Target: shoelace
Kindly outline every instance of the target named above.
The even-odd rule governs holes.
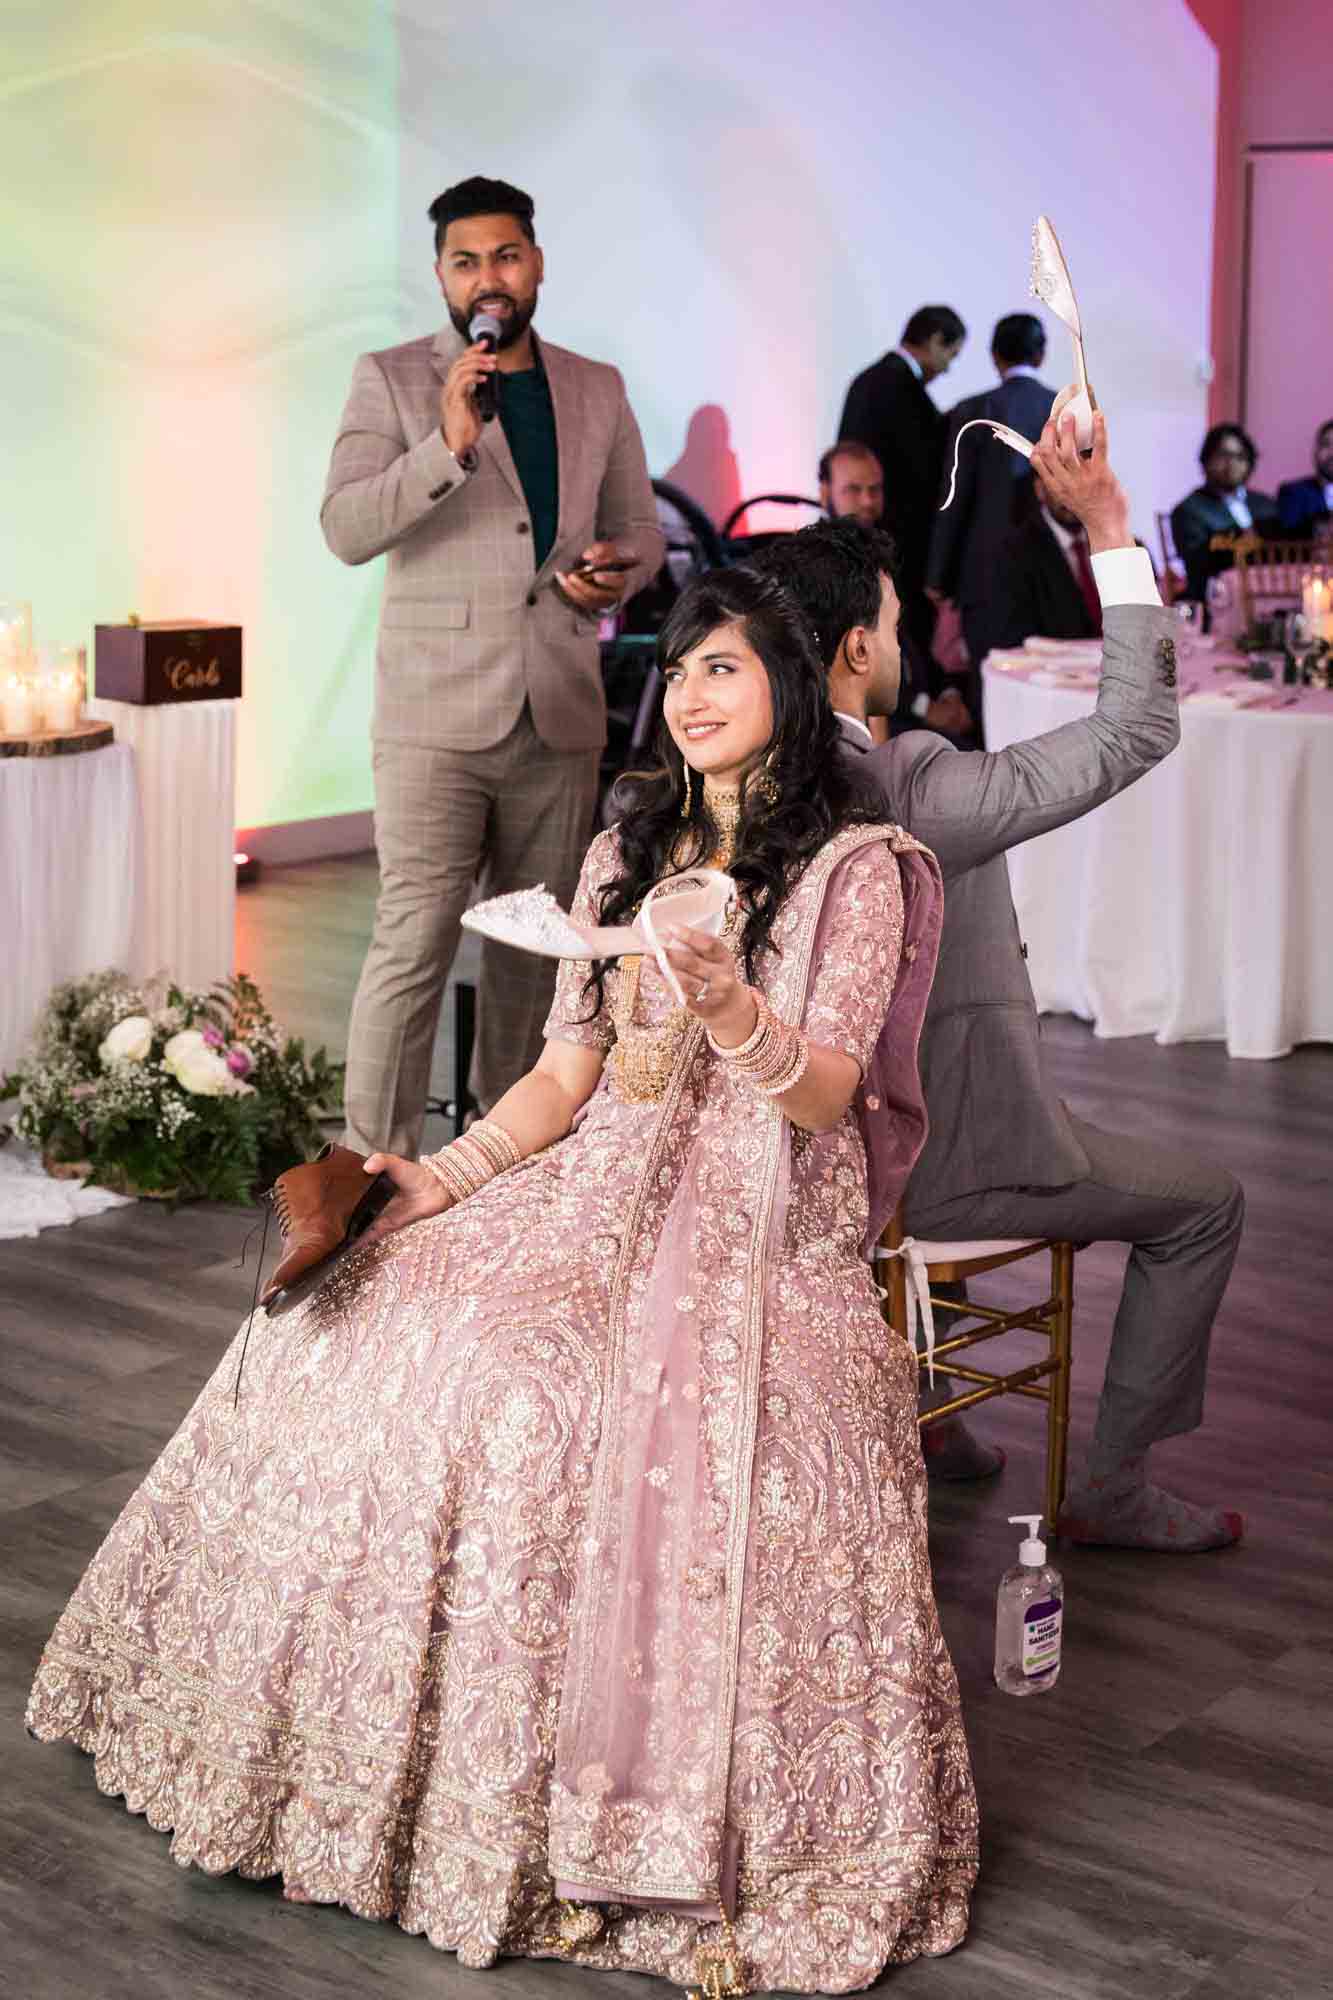
[[[261,1244],[257,1263],[252,1303],[240,1354],[234,1388],[234,1410],[238,1409],[241,1379],[255,1314],[257,1310],[259,1291],[263,1273],[268,1233],[273,1214],[277,1210],[283,1233],[287,1234],[287,1211],[284,1191],[275,1188],[267,1191],[261,1198],[264,1203]],[[240,1268],[244,1268],[246,1256],[255,1232],[252,1228],[242,1248]]]

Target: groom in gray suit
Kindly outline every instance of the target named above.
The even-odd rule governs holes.
[[[1080,458],[1069,426],[1058,436],[1048,423],[1033,461],[1049,491],[1083,520],[1103,606],[1105,638],[1096,713],[998,753],[958,754],[941,737],[914,732],[875,748],[865,726],[866,713],[892,713],[898,686],[896,556],[890,540],[853,522],[822,523],[776,542],[759,560],[797,597],[817,635],[847,748],[882,795],[886,814],[935,850],[945,877],[945,913],[938,968],[920,1047],[930,1133],[907,1190],[904,1226],[923,1239],[1036,1238],[1127,1240],[1131,1248],[1088,1468],[1061,1515],[1061,1532],[1084,1542],[1184,1552],[1225,1545],[1244,1531],[1238,1514],[1191,1504],[1151,1484],[1145,1467],[1150,1445],[1200,1423],[1210,1332],[1238,1246],[1243,1214],[1242,1190],[1225,1169],[1101,1129],[1071,1115],[1043,1076],[1037,1015],[1004,862],[1005,849],[1079,817],[1142,776],[1177,744],[1179,730],[1174,647],[1146,553],[1133,545],[1126,499],[1107,460],[1105,422],[1099,414],[1092,458]]]
[[[470,892],[479,876],[492,896],[544,883],[567,907],[592,828],[598,763],[606,732],[597,621],[656,572],[664,549],[639,431],[617,370],[537,339],[531,325],[544,272],[530,196],[504,182],[475,178],[449,189],[432,204],[437,276],[450,322],[441,332],[359,358],[332,457],[320,520],[332,553],[352,565],[386,554],[372,729],[376,842],[381,877],[374,931],[352,1011],[346,1089],[346,1143],[357,1151],[417,1155],[441,999]],[[485,1111],[538,1057],[555,965],[489,941],[483,947],[472,1093]],[[500,324],[494,352],[472,340],[469,327],[480,311]],[[484,421],[479,397],[494,396],[496,421]]]

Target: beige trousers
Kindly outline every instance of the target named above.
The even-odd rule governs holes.
[[[569,908],[593,826],[599,756],[596,750],[556,751],[538,738],[526,706],[508,737],[486,750],[459,751],[388,741],[374,745],[375,836],[381,878],[374,925],[351,1016],[345,1096],[346,1144],[364,1153],[382,1149],[415,1158],[419,1148],[440,1006],[474,882],[487,897],[544,883],[564,908]],[[557,962],[484,940],[470,1090],[487,1111],[540,1056]]]

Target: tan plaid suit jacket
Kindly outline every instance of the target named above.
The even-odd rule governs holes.
[[[618,370],[543,341],[539,348],[553,403],[558,453],[558,521],[555,543],[540,570],[535,570],[531,525],[518,474],[499,419],[483,428],[475,471],[466,474],[444,442],[440,426],[440,387],[466,342],[448,325],[437,334],[359,358],[332,457],[320,519],[330,550],[350,565],[388,554],[378,639],[374,739],[469,751],[489,748],[510,734],[527,699],[537,734],[554,750],[597,749],[606,739],[596,620],[572,610],[553,582],[596,539],[624,540],[644,561],[627,580],[626,597],[656,573],[664,548],[640,435]]]

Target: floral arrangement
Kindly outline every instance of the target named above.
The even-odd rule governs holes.
[[[64,984],[52,992],[21,1071],[0,1081],[0,1101],[18,1096],[15,1133],[40,1149],[49,1171],[75,1172],[118,1191],[163,1197],[245,1202],[295,1161],[311,1157],[323,1142],[318,1116],[335,1110],[341,1098],[343,1067],[284,1033],[272,1020],[253,981],[243,974],[200,993],[161,982],[136,987],[121,973],[109,971]]]

